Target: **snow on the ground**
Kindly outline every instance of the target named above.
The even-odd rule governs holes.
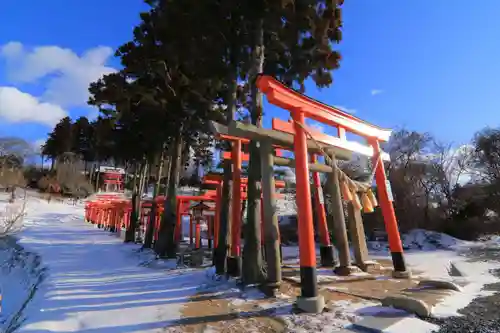
[[[438,317],[456,316],[460,315],[457,311],[467,306],[475,298],[493,294],[493,291],[483,290],[485,285],[500,281],[491,271],[500,268],[500,263],[491,262],[482,262],[472,261],[464,256],[452,251],[440,251],[424,252],[414,252],[406,253],[405,257],[407,262],[413,270],[424,272],[420,275],[433,279],[448,280],[456,283],[461,286],[461,292],[454,292],[433,308],[432,311],[433,316]],[[464,276],[450,276],[451,263]]]
[[[30,199],[25,225],[26,229],[21,233],[19,242],[25,249],[38,253],[43,259],[43,263],[47,268],[47,276],[34,298],[25,311],[26,320],[19,332],[104,332],[108,333],[141,332],[157,332],[174,321],[180,318],[179,310],[189,297],[195,294],[206,277],[204,272],[187,270],[169,271],[144,267],[139,264],[144,261],[144,256],[137,252],[138,246],[124,244],[117,238],[82,221],[84,207]],[[9,299],[4,298],[4,303],[10,303]]]
[[[363,315],[359,312],[363,309],[376,306],[378,304],[367,301],[353,303],[348,301],[338,301],[327,304],[329,311],[317,315],[301,314],[291,314],[289,309],[287,307],[283,307],[281,311],[277,311],[277,315],[283,319],[287,324],[287,328],[288,332],[304,333],[307,332],[333,332],[341,328],[348,326],[354,322],[360,320]]]
[[[291,223],[287,220],[291,217],[295,217],[296,215],[296,208],[297,210],[295,199],[295,194],[285,193],[284,192],[283,198],[280,198],[276,200],[276,207],[278,216],[283,218],[282,219],[279,224],[283,224]]]
[[[215,296],[224,293],[224,298],[230,301],[233,306],[237,307],[242,305],[249,301],[261,300],[254,309],[257,311],[266,311],[275,318],[283,322],[286,326],[286,332],[294,333],[317,332],[331,332],[349,325],[366,315],[370,309],[378,309],[379,313],[383,308],[387,312],[393,312],[398,310],[384,308],[373,302],[367,301],[356,302],[342,301],[331,302],[326,305],[330,310],[319,314],[294,313],[293,308],[295,299],[285,294],[279,294],[276,299],[266,299],[263,293],[256,288],[252,287],[247,288],[243,291],[237,287],[234,280],[214,282],[203,286],[205,290],[210,290],[211,294]],[[251,326],[251,324],[245,324],[245,330],[258,332],[257,328]]]
[[[451,250],[458,246],[469,243],[455,238],[451,236],[437,232],[420,229],[414,229],[402,235],[401,239],[404,249],[407,251],[417,250],[422,251],[432,251],[442,249],[446,249]],[[388,243],[383,241],[370,241],[366,243],[371,251],[388,251]]]
[[[451,281],[463,286],[460,292],[454,292],[432,309],[433,316],[444,317],[460,315],[457,311],[465,307],[474,299],[478,297],[489,295],[493,292],[482,290],[486,284],[494,283],[500,280],[490,271],[500,268],[500,264],[491,261],[485,262],[473,261],[464,255],[468,248],[479,246],[494,246],[495,239],[488,242],[472,242],[459,240],[448,235],[419,229],[415,229],[401,237],[406,249],[405,258],[411,269],[415,271],[421,271],[423,277]],[[387,251],[387,246],[379,246],[376,251],[372,253],[375,260],[383,251]],[[453,276],[449,273],[453,265],[463,276]]]
[[[467,248],[476,247],[490,247],[500,246],[497,238],[492,238],[484,242],[474,242],[462,241],[447,235],[434,232],[417,229],[401,236],[402,240],[408,250],[405,253],[405,259],[411,270],[421,272],[422,277],[452,281],[462,286],[462,291],[454,292],[432,309],[433,316],[442,317],[459,315],[457,311],[465,307],[474,299],[478,297],[490,295],[492,291],[483,290],[484,285],[500,281],[490,270],[500,268],[500,264],[491,261],[485,262],[472,261],[463,254]],[[378,246],[373,246],[373,242],[368,242],[372,244],[370,255],[370,259],[390,259],[387,243],[377,242]],[[294,264],[298,262],[298,246],[284,246],[282,251],[286,263]],[[452,263],[464,276],[460,277],[449,275]]]
[[[28,299],[33,286],[37,284],[38,277],[41,273],[40,261],[38,255],[26,251],[16,243],[16,239],[11,236],[6,236],[5,231],[9,230],[8,234],[18,231],[22,228],[22,218],[17,220],[13,229],[11,226],[11,218],[22,213],[20,204],[9,204],[10,193],[0,193],[0,222],[1,226],[0,235],[4,235],[0,239],[0,297],[4,298],[0,302],[0,332],[7,331],[7,327],[16,327],[20,319],[18,315],[23,307],[25,299]],[[14,214],[11,213],[13,207],[14,209]]]
[[[43,272],[42,267],[40,267],[40,260],[37,255],[26,251],[16,244],[15,239],[11,237],[0,238],[0,294],[3,299],[1,306],[0,319],[0,332],[7,331],[8,327],[16,327],[22,319],[18,314],[21,312],[33,289],[37,284],[39,278]]]
[[[237,305],[249,299],[263,298],[261,292],[248,290],[242,294],[233,280],[225,283],[213,282],[204,270],[168,270],[172,263],[156,262],[146,265],[148,254],[137,252],[138,246],[123,244],[121,240],[104,231],[83,222],[83,207],[31,198],[28,204],[28,214],[25,220],[25,229],[19,236],[19,244],[27,251],[38,254],[42,259],[42,265],[46,267],[45,279],[24,312],[25,323],[18,332],[85,332],[90,333],[109,332],[156,332],[180,319],[180,308],[197,292],[211,288],[217,289]],[[416,230],[402,237],[405,246],[411,250],[406,252],[406,259],[412,269],[425,272],[428,277],[459,279],[467,284],[460,293],[455,293],[434,309],[434,313],[439,316],[456,314],[456,310],[465,306],[474,298],[486,293],[481,290],[484,284],[497,281],[488,271],[493,263],[473,263],[453,250],[477,244],[470,242],[462,242],[444,235]],[[346,325],[366,314],[367,309],[381,309],[375,302],[352,303],[336,302],[329,305],[331,311],[318,315],[292,314],[292,299],[282,296],[277,301],[259,302],[263,310],[272,309],[273,313],[284,321],[291,332],[321,331],[326,332]],[[22,305],[37,274],[16,268],[10,275],[3,274],[0,286],[9,286],[9,292],[3,290],[4,298],[4,313],[12,313]],[[296,262],[298,258],[298,247],[286,245],[283,249],[284,258],[295,258],[288,262]],[[450,277],[448,271],[450,261],[467,276],[461,278]],[[373,258],[388,257],[387,247],[381,242],[377,251],[372,252]],[[0,248],[0,256],[5,255]]]
[[[270,299],[261,301],[255,309],[258,311],[266,311],[276,319],[284,323],[286,327],[286,332],[295,333],[320,332],[324,333],[335,332],[345,328],[350,328],[354,324],[366,317],[407,318],[414,318],[413,327],[407,332],[429,333],[433,332],[436,326],[430,324],[422,325],[423,322],[419,320],[414,316],[404,311],[382,306],[379,303],[365,300],[353,302],[345,300],[335,301],[331,301],[326,305],[328,310],[320,314],[315,314],[297,313],[293,311],[294,299],[286,294],[277,295],[277,299]],[[232,297],[228,297],[233,305],[237,306],[241,305],[250,300],[264,299],[265,297],[256,289],[251,289],[239,294],[237,288],[226,288],[233,291],[236,295]],[[247,323],[244,328],[248,331],[256,332],[259,330]],[[224,290],[223,285],[219,285],[217,289]],[[397,329],[390,332],[399,332]],[[216,330],[212,330],[209,332],[216,332]]]
[[[420,229],[415,229],[403,235],[402,240],[403,246],[407,247],[407,249],[415,249],[427,251],[431,250],[440,249],[451,249],[456,246],[464,243],[464,242],[453,237],[448,235],[437,232]]]

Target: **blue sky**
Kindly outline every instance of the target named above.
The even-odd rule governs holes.
[[[346,108],[361,118],[381,126],[393,128],[401,127],[432,132],[441,140],[458,144],[467,142],[476,131],[487,125],[498,126],[500,122],[500,83],[500,40],[497,35],[500,30],[500,1],[483,0],[474,4],[465,1],[393,0],[384,1],[364,0],[349,0],[344,6],[344,40],[339,47],[343,57],[340,70],[334,73],[335,81],[330,88],[319,90],[308,84],[307,94],[326,103]],[[55,116],[68,113],[73,117],[92,113],[85,105],[85,80],[118,67],[118,61],[109,55],[118,46],[131,38],[133,26],[138,22],[138,13],[145,8],[141,0],[104,0],[71,1],[55,0],[33,1],[3,0],[0,16],[0,82],[0,135],[19,135],[31,141],[44,139]],[[266,105],[266,122],[274,115],[288,119],[288,112]]]

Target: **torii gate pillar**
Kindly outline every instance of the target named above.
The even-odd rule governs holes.
[[[407,269],[403,254],[403,249],[398,226],[394,208],[388,192],[387,183],[387,179],[383,163],[380,159],[376,158],[381,154],[380,143],[376,140],[371,140],[370,144],[373,148],[374,154],[374,159],[375,177],[380,206],[384,220],[389,242],[389,246],[394,267],[393,276],[397,278],[408,278],[412,273]]]
[[[369,124],[338,109],[326,105],[301,94],[269,76],[260,74],[257,79],[256,85],[266,96],[270,103],[289,111],[294,121],[294,147],[297,184],[296,197],[298,212],[301,282],[302,294],[297,301],[298,307],[307,312],[317,313],[323,309],[324,300],[318,295],[316,277],[316,264],[312,216],[312,207],[309,197],[310,192],[307,144],[305,129],[305,117],[318,121],[324,124],[338,128],[339,132],[347,130],[370,140],[371,148],[354,146],[342,138],[334,140],[329,140],[333,146],[375,157],[378,161],[383,158],[378,141],[389,141],[390,131]],[[408,275],[403,258],[403,251],[393,207],[389,197],[382,161],[376,163],[376,179],[378,187],[379,199],[383,213],[394,265],[394,274]]]
[[[301,112],[293,112],[292,116],[294,120],[295,135],[294,140],[294,148],[296,168],[296,196],[298,219],[300,258],[301,295],[297,300],[298,307],[312,313],[318,313],[322,311],[325,305],[323,296],[318,295],[316,264],[316,256],[312,208],[312,204],[310,199],[309,166],[309,158],[306,134],[300,124],[305,124],[304,114]]]

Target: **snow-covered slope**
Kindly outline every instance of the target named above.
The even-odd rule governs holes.
[[[107,333],[132,332],[161,332],[168,322],[179,318],[179,311],[183,303],[188,301],[188,297],[195,294],[205,277],[204,271],[193,272],[189,270],[174,272],[153,269],[141,266],[145,259],[144,254],[137,252],[139,246],[126,245],[118,238],[83,222],[83,206],[76,206],[60,203],[49,203],[38,200],[31,200],[25,224],[25,229],[20,235],[19,244],[27,251],[36,252],[42,259],[42,264],[46,269],[46,278],[24,311],[25,322],[19,332],[76,332],[87,331]],[[3,283],[9,288],[21,285],[4,295],[4,305],[7,309],[16,308],[23,302],[30,289],[29,283],[24,287],[14,280],[19,274],[5,276]],[[14,311],[9,311],[5,316],[11,315]]]
[[[466,242],[445,234],[437,232],[420,229],[414,229],[402,235],[401,238],[404,250],[422,250],[426,251],[441,250],[451,250],[456,248],[457,246],[465,244]],[[387,242],[369,241],[368,244],[369,249],[373,251],[387,251],[388,247]]]

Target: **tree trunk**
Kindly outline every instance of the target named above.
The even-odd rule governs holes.
[[[15,195],[16,185],[13,185],[11,189],[10,199],[9,202],[11,203],[15,202],[16,197]]]
[[[99,188],[99,184],[100,170],[99,172],[100,166],[100,161],[97,165],[96,177],[95,184],[95,192],[97,192]],[[134,187],[133,189],[135,190],[135,186]],[[135,183],[133,184],[135,185]]]
[[[275,195],[275,191],[273,149],[271,142],[261,141],[261,161],[262,183],[264,211],[263,213],[264,219],[263,223],[264,233],[264,241],[267,266],[267,275],[266,288],[268,292],[274,293],[281,283],[282,278],[280,254],[281,253],[280,236]]]
[[[244,284],[253,284],[262,282],[265,278],[261,247],[261,225],[260,221],[261,215],[261,168],[260,153],[258,143],[252,140],[250,143],[250,154],[248,178],[248,183],[247,222],[245,228],[245,239],[243,251],[243,270],[242,279]],[[263,106],[263,98],[262,94],[256,87],[256,82],[257,75],[263,71],[264,59],[264,42],[263,19],[259,18],[255,33],[255,42],[253,52],[253,56],[251,94],[251,120],[253,125],[260,127],[262,126]]]
[[[164,210],[162,218],[158,241],[155,245],[155,252],[161,257],[176,258],[176,246],[174,238],[176,220],[177,210],[177,205],[176,194],[179,181],[182,153],[183,142],[182,137],[182,132],[179,131],[174,144],[174,148],[172,152],[171,159],[170,175],[167,192],[164,205]]]
[[[134,163],[134,167],[133,180],[132,188],[134,192],[136,190],[137,182],[138,178],[136,172],[137,174],[137,163]]]
[[[166,198],[168,190],[169,187],[170,177],[171,168],[172,162],[171,164],[172,158],[171,156],[167,156],[165,166],[165,180],[164,182],[165,186],[165,190],[164,194]]]
[[[429,226],[430,222],[430,194],[428,193],[426,193],[425,205],[424,210],[424,220],[425,226]],[[420,226],[417,221],[417,228],[421,227]]]
[[[137,217],[137,209],[138,190],[136,186],[133,190],[132,194],[131,205],[132,208],[130,213],[129,224],[125,234],[124,243],[130,242],[134,242],[135,240],[135,232]]]
[[[90,184],[94,183],[93,182],[93,178],[95,169],[95,164],[96,163],[92,162],[90,171],[89,172],[89,177],[88,179]]]
[[[225,274],[226,268],[227,255],[229,247],[228,243],[230,230],[229,216],[231,195],[231,181],[232,177],[231,164],[229,160],[225,160],[223,164],[224,171],[223,180],[219,219],[219,230],[216,230],[219,234],[217,247],[214,252],[214,261],[216,269],[216,274],[221,275]]]
[[[213,232],[219,232],[217,246],[214,252],[214,261],[216,269],[216,274],[221,275],[225,274],[228,249],[229,249],[228,242],[230,230],[229,215],[231,195],[231,188],[232,172],[230,159],[223,162],[224,172],[220,208],[219,221],[218,225],[220,229]],[[230,73],[228,80],[230,87],[227,100],[228,104],[226,117],[228,123],[234,119],[234,115],[236,111],[237,91],[237,70],[234,68]],[[225,143],[225,147],[230,147],[229,143]]]
[[[156,198],[159,192],[161,176],[164,163],[164,159],[165,149],[162,150],[157,171],[157,175],[156,184],[153,189],[153,196],[150,214],[148,221],[148,226],[146,230],[146,233],[143,248],[151,248],[154,236],[156,216],[157,209]]]
[[[149,181],[148,172],[149,165],[148,161],[145,161],[144,163],[144,167],[142,170],[140,175],[139,198],[142,199],[142,196],[143,198],[145,188],[147,188],[148,182]]]
[[[145,165],[145,167],[142,174],[142,181],[139,194],[138,205],[139,218],[138,225],[140,233],[139,234],[139,238],[142,243],[144,240],[145,235],[143,233],[144,229],[142,226],[143,221],[142,212],[142,198],[146,189],[147,191],[147,187],[149,183],[150,175],[150,170],[151,170],[149,161],[146,160]]]
[[[134,180],[134,182],[131,205],[132,205],[131,215],[129,221],[129,225],[126,231],[125,238],[124,242],[135,242],[135,234],[138,220],[140,212],[137,211],[140,206],[140,186],[142,185],[137,183],[137,176]],[[140,168],[140,172],[141,176],[145,168],[145,164],[142,164]]]
[[[162,175],[165,164],[165,157],[166,149],[167,148],[163,147],[160,157],[159,164],[157,172],[156,186],[155,184],[154,190],[157,196],[159,194],[161,185],[161,175]]]
[[[244,222],[244,214],[247,207],[247,200],[242,200],[241,207],[241,215],[240,222],[241,220],[243,225]]]
[[[187,143],[185,141],[182,147],[182,156],[180,168],[179,172],[183,177],[186,171],[190,161],[190,145]]]
[[[147,160],[144,162],[144,166],[141,175],[140,184],[138,193],[137,204],[137,208],[136,208],[138,213],[137,215],[138,217],[136,225],[136,229],[140,231],[139,235],[139,239],[142,241],[143,234],[142,233],[141,227],[142,219],[142,199],[144,192],[145,186],[147,185],[149,177],[148,178],[149,163]]]

